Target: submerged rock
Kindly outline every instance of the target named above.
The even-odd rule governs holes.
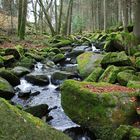
[[[91,74],[91,73],[95,68],[100,66],[100,62],[101,62],[103,56],[100,54],[95,54],[92,52],[86,52],[82,54],[77,57],[78,68],[80,75],[84,78],[85,78]]]
[[[71,140],[70,138],[61,132],[58,131],[52,128],[48,125],[39,119],[30,115],[30,114],[20,110],[17,108],[11,105],[5,100],[1,98],[0,99],[0,125],[1,123],[0,132],[0,138],[2,138],[4,140],[8,140],[12,139],[19,140]]]
[[[95,133],[96,137],[103,140],[108,140],[113,136],[115,129],[121,125],[122,124],[129,124],[134,118],[136,114],[136,102],[132,102],[131,98],[134,96],[137,96],[138,93],[133,89],[121,86],[109,84],[107,83],[100,83],[80,82],[72,80],[69,80],[65,81],[61,88],[62,106],[65,112],[72,120],[76,122],[82,126],[86,127],[94,133]]]
[[[107,67],[108,65],[123,66],[128,66],[132,65],[132,63],[130,59],[125,53],[124,51],[122,52],[117,53],[119,52],[111,52],[106,54],[103,58],[101,62],[101,64],[103,67]]]
[[[11,99],[15,94],[14,95],[14,90],[12,86],[10,85],[8,81],[0,77],[0,97],[7,99]]]
[[[31,83],[35,85],[37,85],[44,86],[49,84],[49,79],[47,75],[45,75],[34,73],[30,73],[31,74],[27,74],[25,77],[26,80]]]

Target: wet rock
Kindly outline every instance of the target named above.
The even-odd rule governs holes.
[[[82,54],[77,57],[78,68],[80,75],[84,78],[85,78],[91,74],[91,73],[96,67],[100,67],[100,63],[103,57],[101,54],[95,54],[92,52],[86,52]]]
[[[112,84],[116,82],[117,78],[117,74],[121,71],[120,70],[118,67],[112,65],[108,67],[100,77],[99,80],[99,82],[105,82],[112,83]]]
[[[36,92],[31,92],[30,96],[36,96],[40,94],[40,91],[34,91]]]
[[[3,140],[8,140],[12,139],[21,140],[19,139],[26,140],[72,140],[67,136],[65,135],[61,132],[54,129],[47,124],[45,123],[41,120],[15,107],[9,104],[6,100],[2,99],[0,99],[0,117],[1,123],[0,132],[1,132],[0,136],[1,136]]]
[[[104,71],[101,67],[97,67],[99,68],[95,68],[93,71],[84,81],[91,82],[97,82],[99,78],[102,74]]]
[[[132,70],[131,72],[126,71],[122,71],[124,72],[119,72],[117,76],[117,79],[120,84],[121,85],[126,86],[127,84],[130,80],[135,81],[140,81],[139,77],[134,74]]]
[[[55,63],[52,61],[51,60],[47,60],[47,63],[46,61],[45,66],[47,66],[51,68],[52,68],[56,67]]]
[[[30,71],[30,70],[26,68],[21,66],[16,66],[18,67],[15,67],[11,70],[13,74],[14,73],[16,76],[21,77],[31,72]]]
[[[31,107],[30,107],[24,110],[25,111],[31,114],[36,117],[42,118],[42,117],[47,115],[49,113],[48,106],[47,104],[42,104],[40,105],[35,106]]]
[[[8,81],[0,77],[0,97],[7,99],[11,99],[15,94],[14,95],[14,90],[12,86],[10,85]]]
[[[76,57],[85,52],[84,50],[74,50],[76,51],[73,50],[67,54],[66,57],[72,57],[70,58],[75,57]]]
[[[37,85],[44,86],[49,84],[49,79],[47,75],[45,75],[34,73],[30,73],[32,74],[27,74],[25,77],[26,80],[31,83],[35,85]]]
[[[103,67],[107,67],[108,65],[123,66],[128,66],[132,65],[132,63],[130,59],[125,53],[126,52],[118,52],[120,53],[116,52],[110,52],[112,53],[107,53],[103,58],[101,62],[101,64]]]
[[[25,90],[27,91],[21,91],[18,93],[18,97],[21,98],[29,98],[31,93],[31,91],[29,90]]]
[[[20,79],[10,71],[3,68],[1,68],[0,71],[0,76],[8,81],[12,86],[16,86],[20,84]]]
[[[109,140],[114,134],[114,133],[118,126],[122,124],[128,124],[136,117],[136,113],[135,109],[137,104],[135,101],[132,102],[131,98],[140,94],[136,92],[136,90],[129,88],[121,86],[109,84],[110,83],[81,82],[76,81],[72,80],[66,80],[63,84],[61,88],[62,107],[67,115],[75,122],[84,127],[90,128],[88,129],[92,132],[93,132],[98,139],[107,140]]]
[[[56,85],[63,84],[61,83],[65,80],[69,78],[67,77],[70,77],[72,74],[73,73],[69,73],[64,71],[57,71],[53,73],[51,77],[51,80],[52,84]]]

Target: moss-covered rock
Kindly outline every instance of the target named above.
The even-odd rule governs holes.
[[[65,39],[61,39],[59,40],[58,41],[58,42],[54,44],[52,44],[52,47],[57,47],[58,48],[69,45],[73,42],[70,40]]]
[[[120,70],[118,67],[112,65],[108,67],[100,77],[99,80],[99,82],[105,82],[112,83],[112,84],[116,82],[117,78],[117,74],[121,71]]]
[[[27,57],[22,57],[18,63],[15,65],[20,66],[22,66],[30,69],[31,67],[32,69],[35,63],[35,60],[31,58]]]
[[[133,127],[128,125],[121,125],[120,127],[116,129],[115,134],[114,132],[113,140],[136,140],[140,139],[140,129],[138,128]]]
[[[124,124],[129,124],[134,118],[136,113],[135,109],[136,105],[136,102],[131,102],[131,97],[132,97],[138,94],[134,89],[129,88],[121,86],[109,84],[110,83],[100,83],[80,82],[72,80],[66,80],[62,86],[61,89],[62,106],[65,112],[72,120],[85,127],[87,127],[94,133],[95,133],[96,137],[102,140],[110,140],[110,139],[113,135],[114,131],[119,125]]]
[[[136,88],[140,89],[140,81],[131,81],[131,80],[127,83],[127,87],[134,88],[135,88],[138,89]]]
[[[19,77],[21,77],[31,72],[30,71],[30,70],[26,68],[21,66],[16,66],[18,67],[14,67],[11,71],[12,73]]]
[[[101,67],[98,67],[94,69],[93,72],[83,81],[92,82],[97,82],[99,78],[104,71]]]
[[[65,58],[64,54],[60,53],[58,54],[56,54],[52,59],[53,62],[56,63],[60,62],[60,61],[65,59]]]
[[[14,93],[14,89],[13,88],[9,83],[9,82],[1,77],[0,78],[0,97],[7,99],[11,99],[15,94]]]
[[[2,57],[4,62],[4,65],[7,66],[11,66],[13,62],[14,64],[15,60],[15,57],[12,55],[6,55]]]
[[[63,134],[63,133],[56,130],[55,130],[45,123],[39,119],[30,115],[30,114],[20,110],[17,108],[11,105],[6,101],[5,100],[0,98],[0,125],[1,123],[0,132],[0,139],[5,140],[72,140],[67,136]]]
[[[13,55],[15,59],[19,59],[20,58],[20,54],[16,48],[6,48],[5,53],[5,55]]]
[[[121,85],[126,86],[128,82],[128,81],[132,80],[133,81],[139,81],[140,80],[139,77],[134,74],[133,71],[128,71],[130,72],[126,71],[121,71],[123,72],[119,72],[117,76],[117,79],[120,84]]]
[[[19,45],[16,45],[15,48],[18,52],[21,58],[22,57],[23,57],[25,52],[25,48],[24,50],[23,46]]]
[[[95,54],[91,52],[86,52],[82,54],[77,57],[78,68],[80,75],[84,78],[85,78],[91,74],[91,73],[95,68],[100,66],[101,59],[104,57],[100,54]]]
[[[20,79],[10,71],[3,68],[1,68],[0,71],[0,76],[8,81],[12,86],[16,86],[20,84]]]
[[[112,53],[107,53],[103,58],[101,62],[101,64],[103,67],[107,67],[108,65],[123,66],[130,66],[132,63],[130,59],[125,53],[126,52],[118,52],[120,53],[116,52],[110,52]]]
[[[26,80],[31,83],[35,85],[37,85],[44,86],[49,84],[49,79],[47,75],[45,75],[34,73],[30,73],[31,74],[27,74],[25,77]]]
[[[4,66],[4,62],[2,56],[0,56],[0,68]]]

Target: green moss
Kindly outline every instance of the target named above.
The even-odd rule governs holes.
[[[36,60],[36,61],[40,61],[44,60],[44,57],[35,53],[25,53],[25,56],[30,57]]]
[[[24,49],[23,46],[19,45],[18,45],[14,47],[16,48],[16,49],[20,55],[20,57],[23,57],[25,52],[24,53]]]
[[[85,81],[90,82],[97,82],[99,78],[103,72],[104,70],[100,67],[96,68],[95,68],[91,74],[85,79]]]
[[[72,43],[70,40],[62,39],[61,40],[57,40],[60,42],[53,44],[52,43],[52,47],[59,47],[57,48],[69,45]]]
[[[136,64],[135,62],[136,68],[140,69],[140,57],[137,57],[136,60]]]
[[[45,123],[39,119],[34,117],[31,115],[23,111],[22,111],[11,105],[6,101],[5,100],[0,98],[0,125],[1,123],[0,132],[0,139],[5,140],[44,140],[70,140],[70,138],[63,134],[63,133],[56,130],[55,130]]]
[[[85,127],[87,127],[99,138],[103,140],[106,140],[113,135],[113,133],[117,126],[121,124],[129,124],[135,115],[135,106],[136,104],[129,101],[131,97],[135,95],[135,93],[130,91],[126,95],[126,91],[112,91],[108,92],[107,90],[104,91],[106,88],[114,85],[107,83],[84,82],[80,82],[72,80],[66,80],[62,86],[61,89],[62,105],[65,112],[72,120]],[[91,88],[95,89],[101,87],[102,91],[94,90]]]
[[[127,83],[127,87],[134,88],[135,88],[138,89],[136,88],[140,89],[140,81],[130,81]]]
[[[132,80],[133,81],[139,81],[140,79],[138,78],[139,77],[134,74],[133,75],[133,70],[132,72],[124,71],[119,73],[118,72],[117,79],[118,81],[121,85],[126,86],[128,82],[128,81]]]
[[[64,59],[65,58],[64,54],[60,53],[58,54],[57,54],[52,58],[53,62],[57,63],[58,62]]]
[[[100,77],[99,80],[101,82],[105,82],[112,83],[112,84],[116,82],[117,76],[118,72],[119,74],[120,69],[119,68],[112,65],[113,66],[109,66]]]

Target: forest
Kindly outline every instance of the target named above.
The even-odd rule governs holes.
[[[0,125],[0,140],[140,140],[140,0],[0,0]]]

